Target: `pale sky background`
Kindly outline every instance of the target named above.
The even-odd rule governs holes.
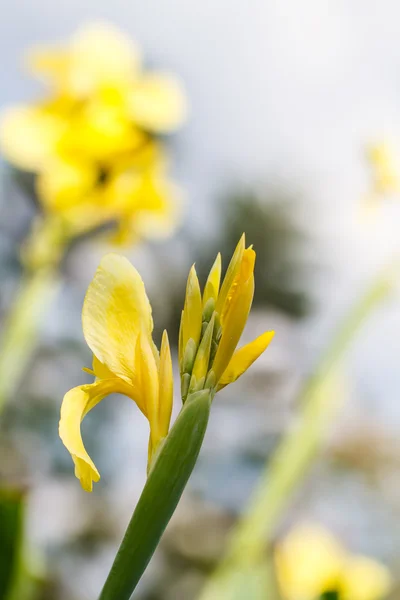
[[[264,181],[277,174],[294,188],[305,192],[310,201],[304,218],[311,220],[336,273],[320,284],[320,297],[323,315],[304,325],[305,346],[319,348],[360,285],[365,284],[385,257],[393,253],[398,239],[399,207],[387,206],[376,221],[365,228],[356,218],[358,202],[368,188],[368,174],[363,159],[363,149],[368,141],[387,138],[400,150],[400,4],[395,0],[379,2],[372,0],[303,1],[227,0],[196,2],[192,0],[111,0],[69,0],[63,3],[50,0],[13,0],[2,13],[0,24],[1,71],[0,106],[32,98],[39,88],[21,69],[23,51],[40,42],[50,42],[65,38],[81,24],[94,19],[106,19],[119,26],[138,41],[151,64],[179,73],[185,82],[191,106],[191,119],[175,141],[177,173],[188,193],[191,226],[207,227],[215,193],[233,180],[241,182]],[[380,397],[383,386],[393,412],[400,419],[398,359],[400,351],[400,312],[394,303],[365,333],[354,365],[359,379]]]

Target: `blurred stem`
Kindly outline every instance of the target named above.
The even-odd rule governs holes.
[[[25,274],[21,282],[18,295],[6,319],[0,342],[0,413],[6,402],[17,391],[36,346],[40,319],[50,303],[56,290],[56,271],[51,268],[41,268],[32,273]]]
[[[16,298],[5,320],[0,336],[0,414],[8,400],[15,394],[21,382],[32,355],[36,347],[41,317],[44,315],[58,288],[58,267],[64,253],[67,241],[62,225],[52,217],[35,222],[30,235],[23,247],[21,254],[25,269]]]
[[[364,323],[374,310],[389,294],[393,285],[393,266],[379,275],[373,284],[351,310],[337,330],[331,344],[323,356],[317,369],[306,383],[300,398],[302,409],[302,413],[296,426],[281,442],[273,458],[267,465],[248,508],[232,535],[225,557],[201,594],[201,600],[212,600],[221,597],[227,600],[231,597],[224,594],[232,573],[249,569],[265,561],[265,550],[271,543],[275,529],[292,498],[292,494],[310,467],[319,449],[326,430],[326,426],[337,409],[341,396],[330,388],[338,366],[350,344]]]

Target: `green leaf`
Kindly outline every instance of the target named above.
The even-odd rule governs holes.
[[[151,469],[146,483],[99,599],[102,600],[129,600],[149,562],[169,521],[173,514],[197,460],[208,423],[211,401],[210,390],[204,390],[189,396],[168,436],[165,440]]]
[[[10,491],[0,490],[0,600],[5,600],[10,597],[11,591],[18,576],[21,560],[24,511],[24,495],[19,491]]]

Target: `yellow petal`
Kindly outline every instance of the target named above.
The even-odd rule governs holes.
[[[114,26],[104,22],[94,22],[78,30],[72,37],[69,44],[59,47],[44,47],[33,50],[28,58],[29,63],[32,71],[47,76],[56,89],[79,98],[86,97],[100,88],[110,86],[126,86],[126,81],[138,76],[140,61],[140,54],[138,49],[132,41]]]
[[[235,381],[241,376],[266,349],[274,336],[275,331],[269,331],[264,333],[250,343],[235,351],[234,355],[230,361],[219,382],[218,390]]]
[[[93,353],[111,372],[129,382],[132,380],[137,337],[142,329],[150,337],[153,327],[150,304],[147,297],[142,279],[137,271],[126,258],[115,254],[109,254],[103,258],[89,287],[84,302],[82,316],[83,330],[86,341]]]
[[[182,332],[182,355],[183,357],[187,342],[192,338],[197,347],[200,338],[202,323],[202,301],[200,287],[196,271],[194,264],[189,273],[187,284],[183,315],[181,324]]]
[[[288,600],[319,598],[324,592],[337,589],[339,578],[345,558],[345,554],[335,538],[327,531],[321,527],[313,525],[302,525],[291,531],[285,539],[278,546],[275,555],[277,578],[284,598]]]
[[[99,161],[103,164],[108,160],[113,164],[117,163],[117,158],[125,153],[134,154],[146,140],[145,134],[133,125],[121,108],[107,103],[97,96],[86,102],[84,106],[69,118],[69,126],[60,143],[60,150],[70,156],[76,155]]]
[[[158,365],[154,356],[152,344],[147,334],[141,331],[138,336],[136,345],[135,360],[135,375],[134,373],[135,384],[140,390],[141,400],[143,403],[145,415],[147,416],[150,426],[150,460],[152,454],[156,449],[161,437],[159,426],[159,394]]]
[[[182,221],[184,203],[182,197],[181,190],[176,186],[166,180],[160,178],[149,182],[143,180],[138,193],[138,197],[140,197],[140,202],[133,214],[132,223],[132,228],[138,237],[144,239],[163,239],[171,236]]]
[[[100,362],[96,356],[94,354],[93,358],[92,369],[92,374],[98,379],[109,379],[114,377],[114,375],[104,364]]]
[[[353,556],[347,561],[342,578],[340,589],[340,597],[344,600],[381,600],[389,594],[392,583],[390,574],[387,568],[370,558],[362,556]]]
[[[228,295],[231,287],[236,277],[241,265],[244,251],[245,249],[245,235],[244,233],[239,241],[232,257],[226,273],[222,283],[221,290],[220,290],[216,306],[216,311],[220,314],[222,313],[225,302]]]
[[[159,377],[159,394],[158,409],[159,429],[161,437],[165,437],[168,433],[173,403],[173,371],[171,355],[167,332],[165,330],[163,333],[160,352]]]
[[[65,120],[39,107],[17,106],[3,112],[0,129],[0,143],[2,152],[8,161],[22,170],[36,172],[54,155],[58,143],[65,128]]]
[[[203,298],[203,308],[207,302],[211,297],[216,303],[218,295],[220,283],[221,273],[221,255],[219,252],[211,269],[204,289]]]
[[[148,172],[144,174],[133,169],[124,173],[118,174],[109,181],[106,187],[106,192],[110,206],[114,205],[117,215],[119,214],[119,239],[123,243],[132,239],[157,239],[169,237],[182,221],[183,207],[182,195],[178,187],[171,183],[156,172]]]
[[[117,379],[110,379],[88,385],[84,385],[71,389],[64,397],[61,409],[61,414],[59,426],[59,434],[62,441],[70,453],[75,465],[75,474],[80,480],[82,486],[85,491],[92,491],[93,482],[99,481],[100,477],[99,473],[94,464],[87,453],[82,440],[80,428],[82,420],[91,409],[107,395],[116,392],[120,392],[119,384]]]
[[[250,247],[244,251],[242,260],[237,274],[226,298],[223,307],[221,318],[222,334],[215,357],[212,368],[215,373],[217,383],[228,366],[236,348],[246,324],[252,303],[254,292],[254,272],[255,253]]]
[[[393,149],[386,142],[369,146],[367,149],[367,156],[373,171],[375,191],[379,193],[396,193],[399,191],[400,181],[400,174],[398,162],[398,157]]]
[[[98,169],[92,164],[81,161],[66,160],[60,157],[53,157],[47,161],[43,170],[39,173],[36,184],[36,188],[39,197],[47,209],[57,212],[61,212],[66,211],[84,202],[87,198],[95,186],[98,176]]]
[[[89,94],[98,87],[125,84],[126,80],[136,76],[138,73],[140,61],[140,52],[131,39],[111,24],[104,22],[95,22],[80,29],[71,39],[70,52],[70,58],[71,62],[69,78],[69,84],[73,92],[79,95]]]
[[[147,130],[158,133],[165,133],[174,130],[182,123],[185,118],[187,113],[187,109],[185,97],[182,86],[178,80],[172,76],[157,74],[142,76],[135,85],[132,91],[130,102],[130,107],[131,115],[135,123]]]
[[[27,67],[33,74],[42,76],[61,87],[68,75],[69,61],[68,53],[65,48],[51,48],[39,46],[32,49],[28,54],[25,61]]]

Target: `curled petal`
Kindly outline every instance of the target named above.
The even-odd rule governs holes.
[[[136,343],[140,330],[145,331],[150,337],[153,326],[150,304],[146,294],[143,282],[139,274],[127,259],[115,254],[109,254],[103,258],[89,287],[85,298],[82,315],[84,337],[90,348],[99,361],[113,373],[128,382],[132,382]]]
[[[79,386],[70,390],[64,397],[61,409],[61,414],[59,426],[59,434],[62,441],[70,453],[75,465],[75,474],[80,480],[82,486],[85,491],[92,491],[93,483],[99,481],[100,475],[92,460],[87,453],[82,440],[80,427],[83,419],[90,410],[108,394],[121,391],[118,380],[113,379],[99,381],[93,384]]]
[[[264,333],[250,343],[235,351],[235,352],[228,366],[224,372],[218,384],[218,390],[235,381],[245,372],[266,349],[274,336],[275,331],[269,331]]]

